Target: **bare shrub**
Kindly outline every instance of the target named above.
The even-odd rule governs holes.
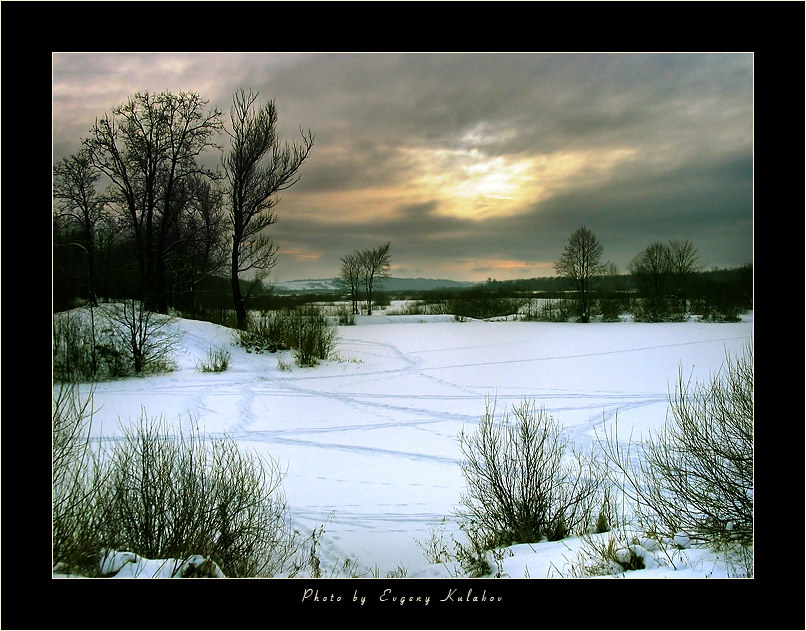
[[[231,354],[226,347],[217,347],[208,349],[205,361],[200,361],[197,368],[202,372],[210,372],[219,373],[225,371],[229,367],[229,363],[231,359]]]
[[[602,477],[594,459],[581,453],[563,437],[560,424],[541,409],[526,401],[512,410],[514,422],[506,412],[500,421],[495,420],[495,408],[488,399],[485,414],[474,434],[460,434],[461,449],[465,459],[461,466],[467,483],[467,492],[461,498],[462,507],[458,515],[460,526],[470,539],[470,545],[466,550],[473,557],[486,550],[515,543],[536,542],[542,539],[559,540],[574,532],[583,532],[593,527],[601,502]]]
[[[82,398],[75,384],[61,384],[53,399],[52,424],[52,551],[54,567],[73,568],[90,575],[97,571],[97,556],[100,545],[98,534],[102,520],[97,499],[104,480],[104,473],[99,465],[97,455],[91,448],[92,393]]]
[[[344,326],[350,326],[355,325],[355,313],[345,305],[339,305],[337,308],[336,313],[338,320],[339,325]]]
[[[487,292],[471,290],[463,293],[460,297],[450,298],[445,304],[445,312],[463,318],[486,319],[517,314],[525,304],[524,300],[520,298],[495,295]]]
[[[248,317],[245,329],[238,332],[238,343],[249,352],[275,351],[293,349],[297,363],[301,366],[314,366],[321,360],[330,359],[338,342],[338,333],[323,310],[316,306],[304,306],[293,310],[267,311],[256,317]]]
[[[154,372],[167,372],[173,369],[172,355],[176,347],[181,341],[181,333],[173,326],[174,320],[168,316],[148,311],[142,302],[134,299],[128,299],[120,303],[109,305],[105,308],[105,314],[109,327],[108,331],[115,343],[115,347],[124,349],[133,371],[137,375]]]
[[[205,438],[196,429],[172,434],[163,420],[147,419],[144,411],[139,423],[111,447],[108,455],[109,479],[104,491],[104,521],[100,534],[107,547],[131,551],[141,556],[154,559],[171,558],[184,559],[192,555],[202,555],[213,560],[228,577],[272,576],[282,571],[297,550],[296,536],[289,524],[288,512],[281,486],[283,475],[275,461],[242,451],[231,438]]]
[[[679,305],[676,300],[663,296],[649,296],[633,300],[631,304],[633,319],[638,322],[647,322],[654,323],[659,322],[682,321],[685,319],[685,313],[680,310]]]
[[[747,548],[753,544],[753,372],[752,346],[748,346],[744,357],[728,357],[723,369],[707,384],[691,384],[680,375],[674,394],[670,396],[670,414],[663,427],[640,444],[640,453],[635,457],[616,440],[617,428],[599,440],[607,459],[614,467],[616,483],[634,504],[641,528],[646,532],[670,536],[683,532],[691,541],[727,548],[737,546]]]
[[[325,360],[330,358],[338,342],[338,335],[336,330],[329,322],[322,310],[316,307],[303,307],[292,312],[291,325],[293,333],[293,345],[296,361],[301,366],[314,366],[321,360]]]
[[[293,344],[293,335],[291,325],[291,310],[279,310],[277,311],[263,311],[259,314],[248,313],[245,328],[237,330],[238,344],[248,351],[260,353],[264,351],[273,352],[290,349]]]
[[[53,397],[53,570],[93,577],[107,571],[115,550],[125,550],[124,556],[182,564],[194,559],[206,560],[206,566],[218,568],[228,577],[295,576],[310,570],[305,551],[306,539],[291,527],[288,511],[281,485],[283,474],[274,460],[241,450],[230,437],[205,437],[196,429],[174,433],[162,419],[148,419],[144,411],[138,424],[103,450],[92,451],[89,432],[93,416],[92,393],[81,399],[75,386],[64,385]],[[193,575],[212,575],[199,565]]]
[[[97,371],[97,365],[94,340],[92,327],[87,325],[78,313],[70,311],[64,313],[54,314],[52,338],[53,362],[53,374],[55,379],[65,382],[87,380],[93,379]]]
[[[603,322],[618,322],[624,309],[622,301],[616,298],[599,298],[596,303]]]
[[[537,301],[537,306],[531,300],[527,303],[522,315],[522,319],[528,321],[557,322],[566,322],[570,319],[575,308],[573,301],[565,299],[545,299]]]
[[[62,383],[75,382],[96,382],[125,376],[131,373],[131,367],[127,359],[127,353],[121,339],[113,334],[102,309],[91,306],[54,314],[53,319],[52,343],[53,359],[52,367],[54,380]]]

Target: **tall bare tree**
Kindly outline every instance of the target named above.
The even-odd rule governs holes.
[[[177,95],[166,92],[154,95],[147,92],[138,92],[125,103],[97,120],[84,144],[91,154],[93,165],[110,179],[115,201],[120,204],[126,215],[135,240],[140,277],[140,291],[149,308],[167,312],[166,253],[172,245],[170,235],[186,205],[177,193],[182,180],[194,175],[215,176],[210,170],[202,167],[198,159],[204,151],[215,146],[211,138],[221,129],[220,111],[214,108],[207,110],[207,102],[194,92],[182,92]]]
[[[94,305],[96,297],[96,225],[102,220],[106,201],[96,190],[96,184],[101,174],[92,166],[91,157],[87,149],[82,149],[60,161],[54,167],[53,197],[57,200],[54,219],[61,220],[68,228],[77,229],[79,240],[64,245],[76,246],[85,252],[87,260],[87,296]]]
[[[231,279],[233,297],[239,328],[246,326],[246,299],[240,287],[241,274],[251,272],[255,283],[263,279],[276,264],[278,247],[264,230],[276,222],[275,206],[280,202],[277,193],[293,186],[299,179],[298,171],[309,155],[314,142],[313,132],[300,130],[302,138],[301,144],[280,144],[276,130],[278,114],[273,99],[263,104],[257,103],[258,93],[241,90],[234,94],[230,117],[232,130],[226,130],[231,139],[230,151],[223,161],[227,179],[227,192],[232,226]]]
[[[377,280],[387,278],[390,272],[390,242],[388,242],[372,249],[365,249],[360,252],[359,257],[361,264],[361,281],[366,292],[367,308],[368,315],[372,315],[372,296],[374,287]]]
[[[555,270],[558,275],[573,280],[579,292],[580,321],[585,322],[589,321],[590,288],[592,279],[602,273],[604,266],[602,258],[603,247],[593,232],[584,226],[573,232],[560,258],[555,263]]]

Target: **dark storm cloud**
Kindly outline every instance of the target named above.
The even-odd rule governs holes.
[[[631,259],[652,242],[673,239],[691,239],[699,251],[702,262],[709,266],[730,266],[752,261],[752,161],[745,154],[714,162],[695,161],[671,170],[653,174],[638,174],[560,195],[522,215],[503,222],[498,231],[492,224],[487,232],[498,243],[507,243],[507,235],[530,235],[523,238],[510,237],[508,242],[518,256],[526,257],[530,251],[535,257],[556,260],[572,231],[583,224],[594,231],[604,247],[604,258],[615,262],[623,272]]]
[[[652,153],[662,150],[668,158],[696,155],[699,151],[750,150],[752,139],[752,78],[748,55],[588,55],[466,54],[342,55],[296,56],[266,73],[260,57],[246,57],[243,79],[266,95],[275,95],[283,121],[315,130],[318,148],[340,147],[339,160],[318,162],[313,158],[301,187],[305,190],[347,189],[367,185],[395,184],[405,177],[407,162],[400,148],[479,148],[491,156],[529,154],[615,146],[637,147]]]
[[[553,263],[560,255],[570,234],[582,224],[591,228],[604,246],[604,257],[625,271],[630,260],[652,242],[673,239],[692,239],[705,266],[730,266],[752,261],[752,160],[741,154],[713,163],[703,161],[687,163],[674,170],[634,176],[573,190],[516,216],[470,221],[438,214],[439,203],[434,201],[400,210],[399,214],[370,219],[358,225],[314,225],[290,216],[282,219],[276,228],[280,237],[302,241],[309,250],[326,251],[326,244],[339,244],[341,254],[388,239],[393,241],[396,255],[431,257],[435,254],[455,261],[521,259],[525,261]],[[490,267],[478,266],[479,273],[495,275]]]
[[[332,276],[343,253],[390,239],[401,267],[439,270],[442,263],[462,261],[496,277],[486,260],[552,261],[559,255],[570,232],[583,223],[594,229],[605,247],[605,255],[624,268],[631,257],[653,240],[691,237],[707,264],[735,265],[752,258],[753,57],[747,54],[246,54],[55,54],[54,58],[54,159],[73,151],[94,120],[137,91],[195,90],[227,115],[234,90],[252,87],[264,100],[275,99],[279,114],[279,130],[284,140],[296,141],[300,127],[316,133],[316,143],[298,184],[283,195],[273,236],[286,247],[278,269],[286,277]],[[471,157],[510,164],[545,164],[535,178],[547,177],[548,192],[506,213],[471,218],[458,215],[457,202],[424,180],[465,164]],[[566,175],[551,172],[563,159],[575,167]]]

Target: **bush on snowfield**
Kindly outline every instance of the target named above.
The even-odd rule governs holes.
[[[205,361],[200,361],[197,367],[202,372],[213,372],[217,373],[225,371],[229,367],[229,363],[231,359],[231,354],[226,347],[217,347],[208,349]]]
[[[594,527],[603,498],[603,476],[594,459],[580,452],[562,436],[560,424],[542,409],[527,401],[512,410],[513,419],[506,412],[501,420],[495,418],[495,407],[488,399],[485,413],[478,427],[472,434],[460,433],[461,449],[464,457],[462,468],[467,485],[457,517],[470,542],[462,556],[474,563],[484,551],[516,543],[537,542],[544,538],[552,541],[561,539],[574,532],[584,532]],[[482,563],[474,573],[484,573]]]
[[[271,576],[280,570],[294,551],[292,531],[288,521],[288,512],[281,486],[283,476],[275,462],[241,450],[231,438],[205,438],[195,429],[174,433],[162,419],[149,419],[143,413],[137,426],[126,429],[123,438],[113,443],[106,458],[110,473],[103,494],[104,518],[100,536],[108,548],[131,551],[149,559],[186,558],[192,555],[202,555],[213,560],[227,577]]]
[[[263,311],[258,314],[248,312],[246,328],[237,331],[238,344],[248,351],[260,353],[264,351],[274,352],[291,348],[293,344],[293,338],[290,326],[291,311],[286,309],[275,311]]]
[[[329,359],[335,349],[338,339],[337,331],[321,308],[314,306],[303,306],[292,310],[270,311],[263,312],[258,316],[250,316],[245,330],[238,331],[238,343],[248,351],[255,351],[259,353],[265,351],[274,352],[281,350],[293,349],[297,363],[301,366],[314,366],[321,360]]]
[[[138,300],[126,300],[120,303],[108,304],[97,307],[90,306],[54,315],[53,326],[53,378],[59,382],[81,381],[85,382],[106,380],[135,375],[173,371],[172,353],[181,339],[181,335],[173,326],[174,320],[168,316],[147,311]]]
[[[293,336],[295,358],[300,366],[314,366],[321,360],[326,360],[330,358],[338,342],[337,330],[332,326],[322,310],[316,307],[302,307],[292,312],[291,325]]]
[[[747,574],[752,576],[752,560],[747,552],[753,545],[753,445],[754,375],[752,346],[748,346],[744,356],[727,358],[722,370],[707,384],[691,384],[680,374],[675,392],[670,398],[670,416],[660,430],[651,434],[641,445],[641,458],[633,460],[629,451],[622,448],[616,439],[617,429],[600,439],[607,460],[614,468],[614,481],[635,505],[639,521],[644,531],[673,537],[682,533],[692,541],[738,552],[745,561]]]
[[[292,529],[281,484],[284,476],[274,460],[241,450],[231,437],[206,438],[195,429],[173,431],[162,419],[149,419],[144,411],[137,425],[126,429],[122,438],[109,442],[105,449],[92,452],[89,431],[92,419],[92,394],[83,399],[72,385],[63,387],[53,400],[53,571],[101,577],[106,550],[124,550],[142,559],[187,559],[202,556],[228,577],[294,576],[308,565],[307,541]]]
[[[97,501],[104,482],[104,473],[96,453],[91,448],[90,432],[93,413],[91,395],[83,400],[78,394],[75,384],[66,383],[60,385],[53,399],[52,421],[52,550],[54,567],[58,565],[73,568],[89,575],[97,572],[98,552],[102,545],[98,536],[101,525],[102,515]]]

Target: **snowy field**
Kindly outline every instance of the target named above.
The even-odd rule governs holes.
[[[231,330],[205,322],[176,320],[184,335],[176,357],[177,370],[169,374],[101,383],[95,387],[93,433],[108,439],[120,434],[122,425],[136,423],[142,413],[177,423],[195,422],[205,434],[228,433],[244,447],[273,457],[286,472],[283,486],[296,527],[302,531],[324,526],[320,547],[322,573],[327,577],[342,577],[345,560],[353,573],[369,577],[398,573],[409,578],[443,578],[461,576],[457,567],[429,564],[421,545],[435,530],[460,534],[451,518],[466,485],[460,467],[459,431],[472,431],[484,413],[486,398],[495,399],[498,414],[527,399],[548,410],[577,444],[590,447],[618,415],[619,440],[635,439],[664,422],[679,371],[696,381],[708,382],[729,355],[740,355],[753,337],[752,312],[737,323],[570,323],[454,321],[453,316],[387,316],[381,311],[370,317],[357,317],[355,326],[339,327],[338,357],[312,368],[298,368],[291,352],[251,354],[234,344]],[[578,551],[579,539],[515,546],[503,557],[503,576],[541,578],[563,575]],[[633,578],[730,576],[718,556],[706,550],[679,550],[675,564],[648,564],[647,569],[628,573]],[[226,346],[231,353],[230,367],[223,373],[203,373],[197,368],[211,347]]]

